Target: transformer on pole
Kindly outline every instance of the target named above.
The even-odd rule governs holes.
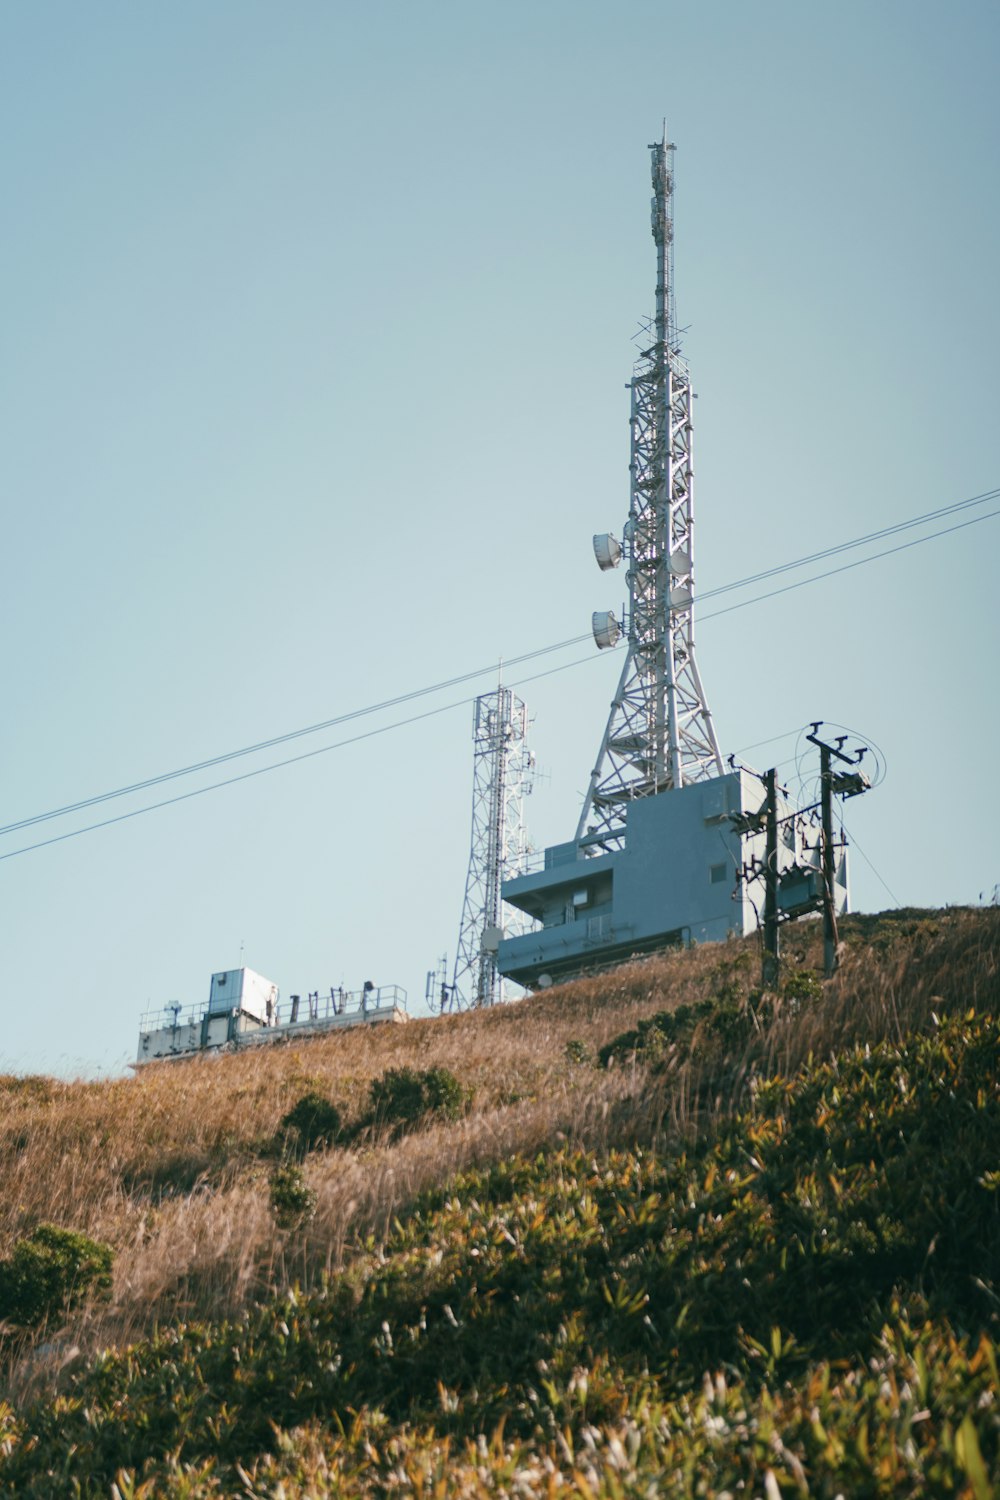
[[[632,800],[725,774],[720,749],[696,664],[694,642],[692,390],[689,371],[680,351],[673,292],[672,144],[652,144],[652,230],[657,256],[656,310],[653,342],[639,355],[631,383],[630,508],[622,545],[609,534],[594,537],[594,551],[601,570],[617,566],[624,552],[627,565],[627,654],[577,828],[576,841],[591,854],[623,848],[627,807]],[[593,628],[598,647],[614,646],[621,632],[613,613],[594,613]]]
[[[523,798],[531,789],[534,760],[527,747],[528,718],[524,702],[500,683],[496,690],[476,698],[473,717],[474,771],[471,851],[450,996],[442,984],[441,1009],[491,1006],[504,998],[503,981],[497,969],[497,950],[501,937],[524,931],[524,915],[507,907],[506,920],[501,895],[501,881],[522,871],[528,850],[523,811]]]

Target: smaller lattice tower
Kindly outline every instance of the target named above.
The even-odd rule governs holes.
[[[523,914],[501,902],[501,881],[522,871],[529,851],[523,815],[523,797],[531,790],[534,762],[527,745],[528,718],[524,702],[499,682],[496,690],[476,698],[473,718],[474,772],[471,849],[455,964],[447,1004],[460,1009],[493,1005],[504,998],[503,981],[497,970],[497,949],[501,936],[523,932],[526,922]]]

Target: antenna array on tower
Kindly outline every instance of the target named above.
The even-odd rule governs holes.
[[[628,804],[634,799],[723,774],[721,754],[695,660],[694,637],[692,394],[689,370],[680,353],[673,303],[672,145],[664,140],[652,146],[652,230],[657,256],[655,338],[638,359],[631,383],[630,508],[622,545],[609,535],[594,537],[595,554],[602,569],[616,566],[624,550],[628,569],[627,654],[578,825],[576,839],[590,851],[621,849]],[[614,646],[620,629],[612,613],[596,613],[592,626],[599,647]]]
[[[534,762],[527,745],[528,716],[524,703],[508,688],[498,685],[497,689],[476,699],[473,718],[474,772],[471,850],[457,950],[450,995],[441,987],[441,1007],[461,1008],[490,1006],[504,998],[504,984],[497,968],[497,951],[501,937],[522,933],[528,924],[523,914],[502,905],[501,882],[523,870],[528,851],[523,812],[523,797],[531,790]]]

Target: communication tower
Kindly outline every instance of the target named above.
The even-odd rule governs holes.
[[[453,977],[449,996],[442,985],[441,1006],[461,1009],[493,1005],[504,998],[503,981],[497,969],[497,950],[502,936],[522,933],[527,924],[523,914],[502,906],[501,882],[523,870],[528,850],[523,811],[523,797],[531,790],[534,762],[527,745],[528,716],[524,702],[499,682],[496,690],[476,698],[473,719],[474,765],[471,850]]]
[[[630,381],[630,509],[621,542],[609,533],[593,537],[594,554],[602,571],[626,561],[628,600],[621,623],[611,611],[594,613],[592,627],[598,648],[613,647],[625,632],[625,660],[573,840],[545,848],[543,866],[504,881],[502,897],[535,924],[525,933],[500,940],[498,970],[525,987],[535,988],[668,946],[722,940],[754,930],[760,880],[746,880],[734,891],[739,873],[764,835],[740,833],[732,819],[756,813],[764,795],[758,782],[742,769],[726,773],[694,656],[694,600],[692,392],[689,370],[681,354],[673,291],[673,152],[664,130],[662,141],[652,145],[652,229],[657,262],[655,311]]]
[[[719,746],[695,659],[693,610],[694,600],[692,399],[690,372],[681,354],[674,302],[672,197],[674,145],[667,142],[665,130],[662,142],[652,145],[652,226],[657,258],[656,307],[652,342],[638,357],[631,382],[630,509],[621,544],[610,534],[594,536],[594,552],[602,571],[617,566],[625,553],[629,604],[621,626],[611,611],[593,614],[594,639],[602,649],[616,644],[623,627],[627,634],[626,657],[577,828],[576,842],[590,854],[623,848],[627,807],[636,799],[725,774]]]
[[[695,660],[693,619],[694,599],[692,395],[690,375],[681,351],[673,298],[672,152],[665,131],[652,150],[652,229],[657,255],[656,310],[631,380],[630,508],[621,544],[610,533],[593,537],[596,560],[603,571],[627,560],[628,604],[621,624],[611,611],[594,613],[592,627],[598,648],[613,647],[625,632],[625,660],[574,839],[547,847],[540,865],[503,881],[502,900],[525,914],[535,926],[501,938],[497,955],[498,971],[526,988],[541,988],[671,946],[728,940],[757,930],[762,904],[767,934],[776,934],[778,922],[807,910],[824,910],[834,958],[837,914],[847,907],[846,850],[833,838],[830,797],[862,789],[857,773],[832,775],[833,759],[853,764],[840,743],[825,747],[822,836],[814,840],[803,809],[780,814],[773,771],[767,779],[734,764],[727,774]]]

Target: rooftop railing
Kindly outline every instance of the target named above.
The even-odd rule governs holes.
[[[261,1024],[264,1031],[290,1031],[307,1029],[318,1024],[334,1024],[340,1018],[364,1019],[378,1012],[384,1013],[394,1010],[407,1010],[407,991],[398,985],[384,985],[353,991],[337,988],[279,1000],[271,1020]],[[169,1029],[179,1031],[200,1027],[207,1015],[229,1015],[235,1007],[210,1012],[208,1002],[184,1010],[178,1003],[145,1012],[140,1021],[140,1032],[145,1033]]]

